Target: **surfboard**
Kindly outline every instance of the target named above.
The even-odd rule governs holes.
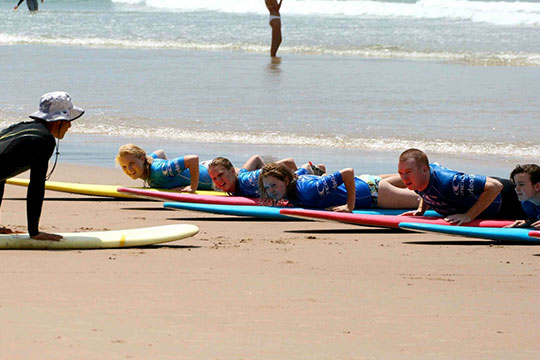
[[[286,209],[283,207],[258,206],[242,205],[234,205],[212,204],[196,203],[174,202],[166,202],[163,206],[167,208],[170,208],[195,211],[207,213],[231,215],[238,216],[247,216],[251,217],[272,219],[276,220],[291,219],[291,217],[280,213],[280,209]],[[387,209],[367,209],[363,210],[355,210],[354,214],[367,214],[380,215],[384,214],[393,215],[400,214],[405,210]],[[289,210],[294,208],[285,208]]]
[[[95,196],[126,198],[136,198],[138,197],[128,193],[120,192],[118,190],[119,186],[115,185],[89,184],[73,183],[66,182],[46,181],[45,185],[45,189],[55,191],[77,194]],[[8,184],[27,187],[29,184],[29,179],[11,178],[5,182]],[[218,195],[222,196],[227,194],[222,192],[214,191],[197,191],[195,195]],[[160,189],[140,188],[153,192],[171,192],[173,191]]]
[[[540,239],[529,236],[530,229],[516,228],[475,227],[465,226],[453,226],[424,223],[415,223],[403,222],[399,224],[400,228],[411,230],[415,230],[438,233],[462,236],[504,241],[514,241],[535,242],[540,243]]]
[[[26,0],[27,5],[29,10],[32,11],[37,11],[38,9],[38,1],[36,0]]]
[[[117,190],[121,193],[143,198],[160,199],[178,202],[200,203],[230,205],[259,205],[259,199],[234,196],[214,196],[217,195],[227,195],[222,192],[213,192],[219,194],[204,194],[198,195],[186,193],[168,192],[159,192],[143,189],[119,187]]]
[[[529,236],[536,238],[540,238],[540,230],[534,230],[529,232]]]
[[[176,224],[170,225],[121,230],[91,232],[69,233],[60,233],[64,238],[59,241],[44,241],[31,239],[28,234],[4,234],[0,235],[0,249],[22,249],[45,250],[80,249],[119,248],[150,245],[179,240],[193,236],[199,232],[198,226],[187,224]]]
[[[310,219],[314,219],[347,223],[359,225],[380,227],[399,228],[399,223],[404,222],[413,222],[437,224],[449,226],[450,224],[445,221],[442,217],[426,216],[407,216],[385,215],[358,214],[352,213],[345,213],[317,210],[283,209],[279,212],[284,215]],[[503,227],[514,222],[511,220],[497,220],[475,219],[466,225],[468,226],[485,227]]]

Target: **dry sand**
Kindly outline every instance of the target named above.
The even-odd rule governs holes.
[[[47,191],[40,226],[41,231],[57,232],[131,228],[176,223],[193,223],[201,228],[195,237],[176,242],[145,248],[81,251],[1,251],[0,312],[0,342],[3,359],[453,359],[540,359],[540,246],[501,244],[489,241],[394,231],[341,224],[302,221],[272,222],[235,217],[163,209],[160,202],[111,200]],[[51,180],[139,186],[116,169],[61,164]],[[26,231],[25,189],[7,184],[2,207],[2,224]]]

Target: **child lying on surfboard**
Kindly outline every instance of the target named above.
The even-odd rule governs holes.
[[[525,165],[517,165],[512,172],[510,176],[511,181],[515,184],[515,190],[524,211],[528,218],[527,220],[517,220],[511,225],[506,227],[531,227],[540,230],[540,166],[533,164],[527,164]]]
[[[209,165],[209,174],[216,187],[221,190],[236,196],[241,196],[255,198],[259,198],[259,181],[260,169],[264,166],[264,162],[259,155],[254,155],[240,168],[235,168],[231,162],[227,159],[222,157],[215,158]],[[308,173],[318,175],[324,174],[326,170],[325,166],[322,164],[315,166],[310,163],[304,164],[299,170],[293,158],[288,158],[277,161],[291,170],[300,174]]]
[[[293,206],[318,209],[326,209],[336,211],[351,212],[355,209],[378,207],[382,207],[381,204],[385,204],[384,208],[413,208],[418,206],[419,200],[417,195],[412,191],[396,187],[389,184],[383,188],[379,186],[381,178],[389,175],[376,176],[372,175],[364,175],[356,177],[352,168],[348,168],[329,174],[325,174],[319,177],[306,174],[296,174],[282,164],[276,163],[269,163],[262,168],[259,180],[259,187],[262,199],[273,205],[278,205],[280,201],[286,200]]]
[[[167,160],[164,150],[156,151],[148,155],[142,148],[132,144],[127,144],[120,147],[116,160],[126,175],[134,179],[143,179],[147,185],[154,188],[169,189],[178,191],[193,192],[197,190],[212,190],[212,182],[208,173],[208,168],[206,162],[199,162],[199,157],[196,155],[188,155]]]

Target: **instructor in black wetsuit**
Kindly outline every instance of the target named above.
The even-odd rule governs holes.
[[[44,190],[49,160],[55,148],[55,139],[61,140],[71,126],[71,122],[83,115],[84,111],[77,107],[73,106],[70,95],[66,92],[58,91],[45,94],[41,97],[39,110],[29,116],[35,121],[23,122],[13,125],[0,132],[0,206],[4,192],[5,180],[30,169],[30,181],[27,194],[27,218],[28,232],[31,238],[38,240],[59,240],[63,237],[59,235],[40,232],[38,226],[41,213],[44,195]],[[0,233],[13,233],[10,229],[0,226]]]

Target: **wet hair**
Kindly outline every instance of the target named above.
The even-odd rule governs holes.
[[[286,197],[288,200],[292,200],[296,198],[296,185],[297,175],[293,173],[292,169],[281,163],[270,162],[262,167],[259,177],[259,190],[260,194],[261,202],[265,203],[269,203],[272,205],[276,205],[279,203],[271,198],[266,191],[264,187],[263,180],[266,177],[271,176],[279,180],[284,182],[288,182],[286,189]]]
[[[420,167],[425,165],[425,166],[429,167],[429,161],[427,155],[422,151],[418,149],[412,148],[410,148],[402,153],[399,158],[399,162],[402,162],[406,161],[410,158],[414,158],[417,165]]]
[[[530,164],[520,165],[518,164],[513,170],[510,175],[510,178],[513,183],[515,183],[514,177],[518,174],[524,173],[529,174],[532,184],[536,184],[536,183],[540,182],[540,166],[539,166],[535,164]]]
[[[218,166],[222,166],[228,170],[232,170],[235,168],[234,167],[230,160],[226,158],[222,157],[217,157],[213,159],[208,166],[209,170],[211,167]]]

